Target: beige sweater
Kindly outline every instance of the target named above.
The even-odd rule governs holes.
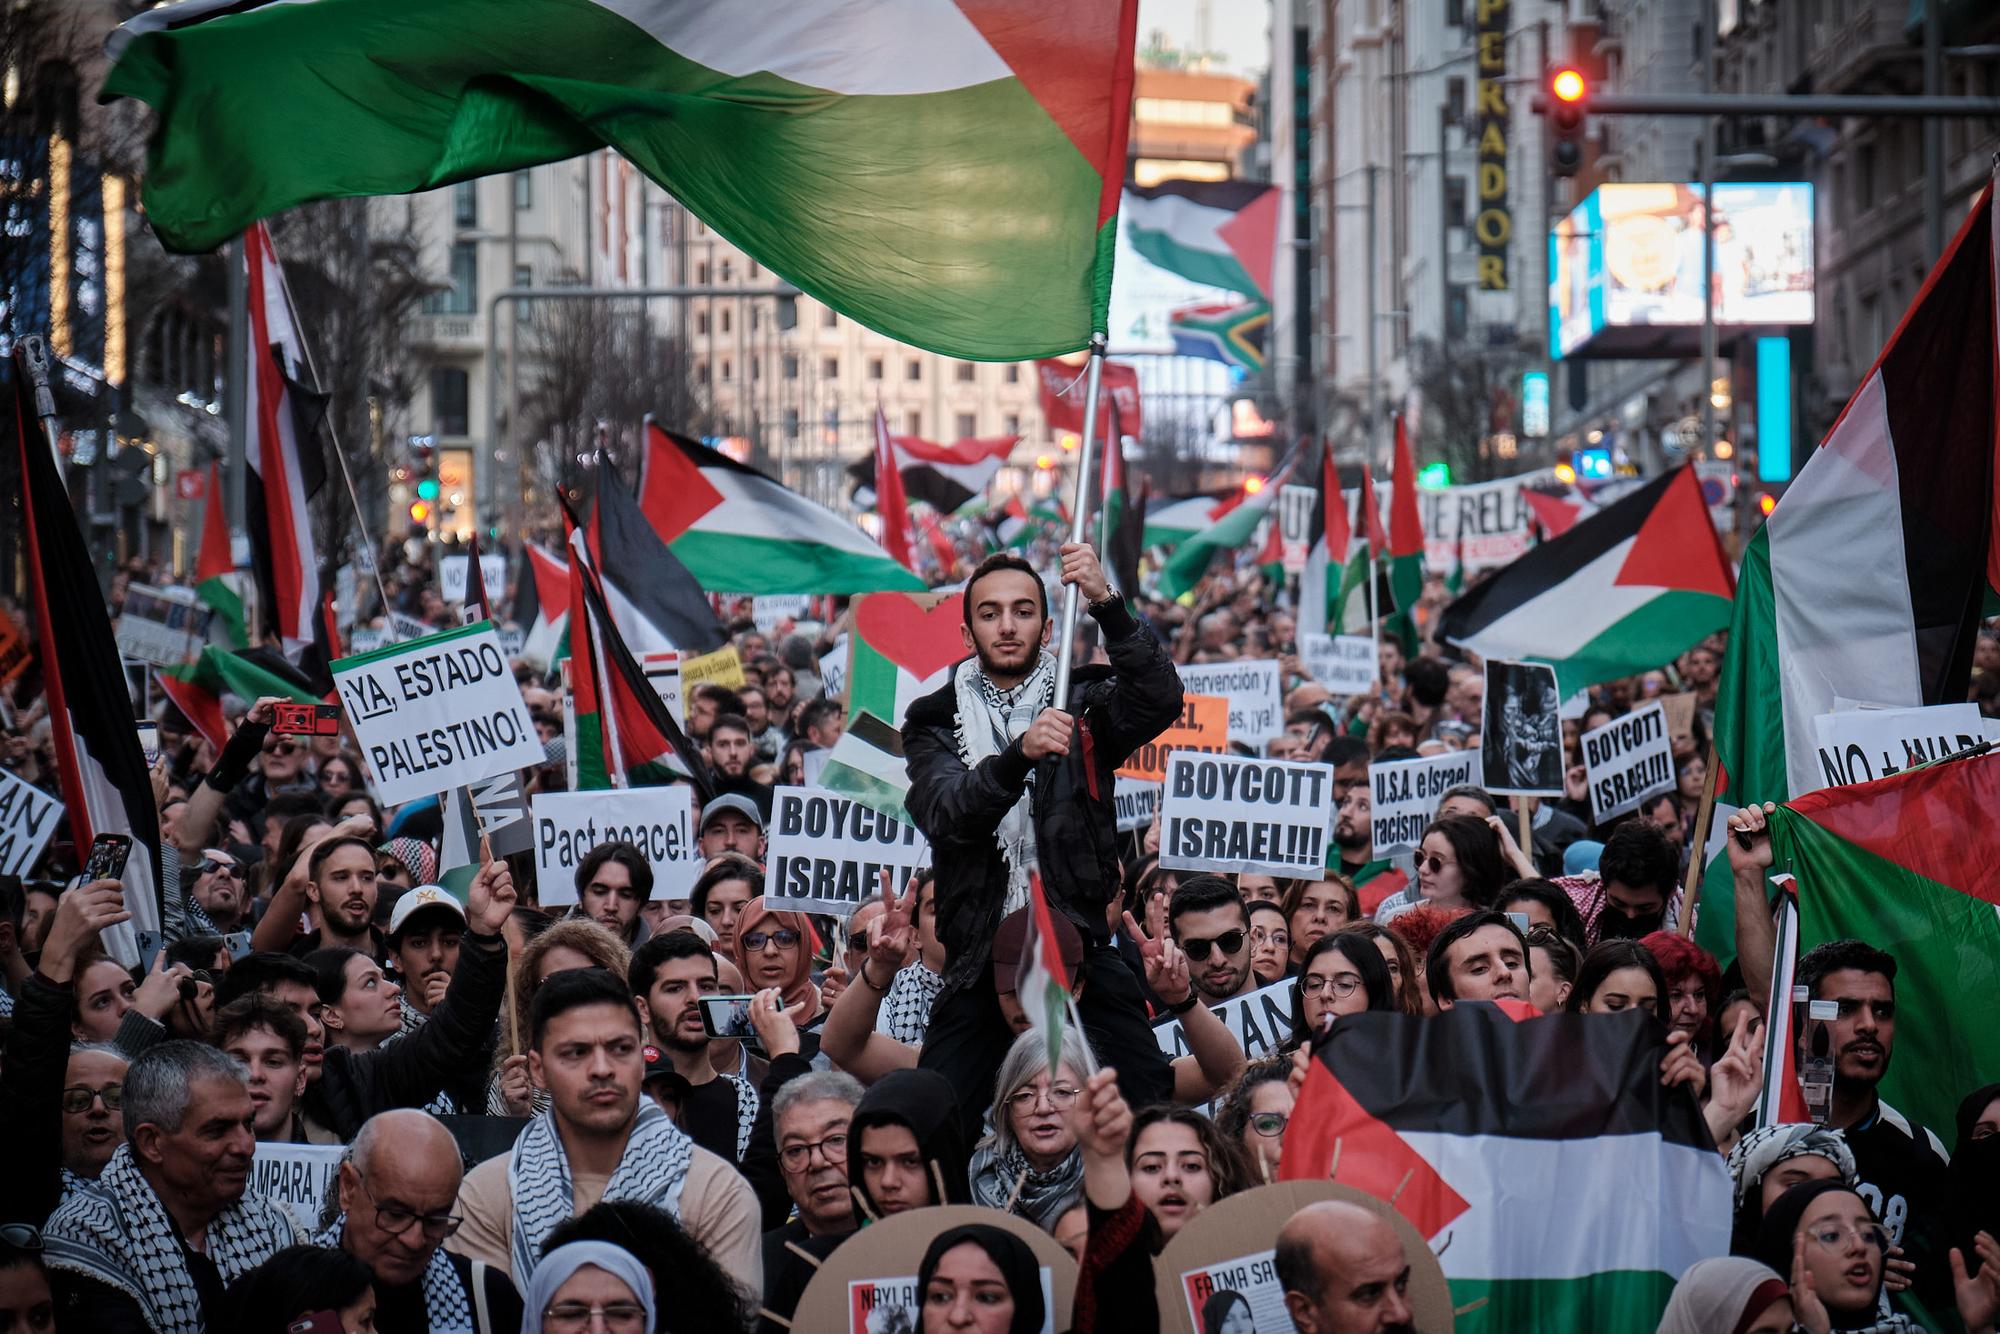
[[[749,1295],[759,1298],[763,1290],[761,1212],[753,1187],[726,1160],[696,1145],[679,1201],[680,1224]],[[509,1272],[513,1206],[507,1178],[511,1155],[503,1154],[476,1166],[464,1179],[457,1205],[464,1224],[446,1243],[447,1250]],[[609,1181],[608,1175],[573,1174],[574,1208],[579,1215],[599,1202]]]

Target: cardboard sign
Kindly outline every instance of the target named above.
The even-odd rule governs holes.
[[[1582,734],[1579,742],[1586,768],[1594,824],[1601,825],[1613,817],[1638,809],[1642,801],[1674,787],[1676,778],[1671,737],[1662,704],[1656,702]]]
[[[1482,752],[1467,750],[1415,759],[1372,763],[1369,768],[1371,815],[1372,858],[1378,860],[1418,847],[1424,829],[1434,819],[1444,793],[1458,786],[1478,783]]]
[[[338,1169],[347,1146],[339,1144],[298,1144],[259,1141],[256,1145],[248,1191],[290,1212],[304,1234],[313,1234],[322,1229],[320,1219],[325,1202],[335,1195]]]
[[[1693,744],[1693,728],[1697,705],[1696,697],[1691,691],[1660,696],[1659,702],[1664,711],[1670,742]]]
[[[1308,672],[1335,697],[1344,697],[1369,692],[1379,678],[1378,654],[1372,638],[1360,636],[1303,635],[1298,639],[1300,655]]]
[[[921,1297],[917,1275],[853,1280],[849,1282],[847,1320],[843,1327],[850,1334],[911,1334],[924,1328]],[[1044,1309],[1043,1334],[1052,1334],[1055,1329],[1054,1284],[1050,1267],[1042,1266],[1040,1270]]]
[[[1228,738],[1258,748],[1283,732],[1283,716],[1280,667],[1276,660],[1243,660],[1234,662],[1182,665],[1178,669],[1184,688],[1188,693],[1226,697],[1229,702]]]
[[[1121,772],[1115,777],[1114,804],[1117,831],[1122,833],[1146,829],[1152,822],[1160,808],[1162,783],[1129,778]]]
[[[1235,1037],[1249,1060],[1277,1051],[1293,1034],[1293,1000],[1297,979],[1285,978],[1268,986],[1209,1007]],[[1161,1051],[1171,1060],[1190,1052],[1180,1020],[1171,1017],[1153,1025],[1153,1032]]]
[[[1324,866],[1325,846],[1334,812],[1330,769],[1320,764],[1177,752],[1168,757],[1159,863],[1168,868],[1232,873],[1249,872],[1282,876],[1317,875]]]
[[[160,587],[134,583],[128,585],[127,595],[116,623],[115,639],[120,652],[127,658],[161,667],[179,664],[205,643],[212,612],[190,588]]]
[[[695,845],[690,788],[677,784],[668,786],[535,794],[531,805],[539,903],[545,906],[577,903],[576,870],[592,849],[607,842],[632,842],[645,856],[655,875],[654,900],[686,899],[703,865]]]
[[[6,771],[0,769],[0,873],[25,877],[52,837],[62,811],[61,801]]]
[[[379,801],[392,806],[543,762],[543,748],[489,620],[410,643],[391,645],[371,654],[343,658],[331,664],[338,695],[358,742]]]
[[[849,653],[846,636],[842,636],[828,653],[818,660],[818,669],[822,684],[822,691],[828,697],[845,701]]]
[[[1151,741],[1141,745],[1116,772],[1120,777],[1157,783],[1164,780],[1167,758],[1174,751],[1224,755],[1230,737],[1228,700],[1218,697],[1184,694],[1182,715]]]
[[[1449,570],[1461,556],[1467,572],[1508,564],[1527,552],[1533,541],[1534,514],[1523,494],[1524,476],[1482,483],[1417,491],[1426,546],[1426,563],[1431,570]]]
[[[1204,1332],[1231,1328],[1229,1321],[1247,1314],[1251,1323],[1240,1328],[1282,1330],[1293,1324],[1285,1303],[1285,1289],[1275,1273],[1275,1249],[1270,1249],[1232,1258],[1180,1274],[1180,1282],[1192,1328]],[[1217,1300],[1217,1294],[1227,1292],[1237,1294],[1237,1300]]]
[[[1987,734],[1977,705],[1967,702],[1918,708],[1866,709],[1820,715],[1814,718],[1817,760],[1824,786],[1840,786],[1882,778],[1924,762],[1935,760],[1977,744]]]
[[[788,595],[757,595],[752,598],[751,618],[758,631],[769,637],[776,633],[779,626],[787,621],[796,622],[807,618],[811,611],[812,597],[809,593]]]
[[[1564,750],[1559,700],[1554,668],[1546,663],[1490,661],[1486,662],[1482,754],[1482,785],[1495,795],[1562,795],[1564,791]]]
[[[1078,1279],[1076,1262],[1046,1233],[1018,1215],[969,1205],[943,1205],[887,1215],[846,1239],[817,1268],[800,1296],[791,1324],[795,1330],[849,1334],[910,1334],[923,1328],[920,1311],[901,1303],[915,1300],[915,1269],[934,1238],[968,1223],[989,1226],[1012,1234],[1032,1251],[1040,1268],[1046,1318],[1040,1327],[1044,1332],[1066,1327]]]
[[[497,858],[528,851],[534,842],[527,800],[517,772],[510,771],[464,789],[472,801],[474,816],[480,833],[488,839],[491,850]]]
[[[727,645],[721,649],[707,654],[683,656],[680,661],[680,672],[684,690],[690,692],[698,685],[711,683],[721,685],[733,690],[744,685],[746,679],[738,652],[734,645]]]
[[[916,827],[896,820],[842,794],[818,788],[781,786],[774,790],[765,864],[764,899],[773,910],[800,911],[845,917],[881,894],[883,870],[889,871],[897,893],[904,893],[916,871],[930,863],[930,847]]]
[[[469,581],[469,554],[443,555],[438,564],[440,595],[446,603],[462,603],[465,599]],[[503,596],[506,587],[508,561],[504,553],[481,553],[481,574],[489,600]]]
[[[1286,484],[1281,489],[1276,508],[1280,530],[1283,568],[1287,574],[1296,575],[1303,571],[1311,546],[1317,535],[1311,531],[1313,513],[1318,495],[1317,487]]]

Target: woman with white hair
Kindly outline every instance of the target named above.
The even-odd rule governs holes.
[[[1031,1029],[1018,1036],[996,1075],[996,1098],[987,1118],[987,1132],[972,1154],[969,1177],[973,1203],[1019,1214],[1045,1230],[1052,1230],[1061,1215],[1081,1199],[1084,1181],[1083,1158],[1070,1114],[1092,1068],[1077,1033],[1065,1030],[1059,1068],[1050,1070],[1046,1035]]]

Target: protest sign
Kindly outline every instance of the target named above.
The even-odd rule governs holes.
[[[757,630],[768,637],[776,633],[780,625],[805,619],[810,615],[812,599],[811,594],[789,594],[785,595],[757,595],[752,598],[751,618]]]
[[[1444,793],[1454,787],[1478,783],[1481,753],[1477,750],[1465,750],[1415,759],[1372,763],[1369,768],[1372,858],[1378,860],[1418,847],[1424,828],[1434,819]]]
[[[1275,1249],[1234,1257],[1180,1274],[1179,1279],[1193,1329],[1205,1334],[1211,1329],[1280,1330],[1293,1326],[1285,1301],[1285,1290],[1275,1271]],[[1212,1304],[1229,1312],[1221,1321],[1210,1319]],[[1241,1300],[1216,1302],[1217,1294],[1227,1292],[1236,1293]],[[1245,1324],[1235,1318],[1240,1311],[1251,1321]]]
[[[1278,1051],[1290,1038],[1293,1030],[1293,1002],[1296,978],[1286,978],[1268,986],[1210,1006],[1211,1010],[1238,1040],[1248,1060]],[[1170,1060],[1191,1053],[1181,1023],[1177,1018],[1168,1018],[1154,1025],[1153,1032],[1160,1049]]]
[[[1169,756],[1165,785],[1160,865],[1177,869],[1293,876],[1321,871],[1333,813],[1330,768],[1317,764],[1177,752]]]
[[[949,1204],[886,1215],[852,1236],[813,1270],[790,1321],[792,1329],[853,1334],[907,1334],[923,1328],[914,1263],[939,1235],[971,1223],[997,1229],[1015,1236],[1032,1253],[1040,1271],[1044,1317],[1034,1328],[1046,1334],[1068,1326],[1067,1314],[1075,1301],[1078,1276],[1076,1261],[1046,1232],[1019,1215],[983,1207]]]
[[[835,643],[832,649],[819,659],[818,667],[824,693],[829,697],[845,701],[849,651],[846,636],[842,635]]]
[[[487,838],[492,853],[498,858],[528,851],[534,842],[527,801],[518,772],[510,771],[472,785],[468,789],[480,834]]]
[[[655,874],[654,899],[686,899],[702,865],[692,833],[691,788],[677,784],[666,786],[536,794],[531,804],[539,899],[542,905],[577,903],[576,870],[592,849],[610,841],[630,842],[640,849]]]
[[[910,1334],[925,1327],[917,1276],[913,1275],[852,1280],[848,1284],[848,1319],[844,1327],[849,1334]],[[1055,1323],[1054,1287],[1050,1268],[1044,1264],[1040,1270],[1044,1309],[1043,1334],[1053,1334]]]
[[[335,1193],[335,1183],[346,1146],[341,1144],[320,1144],[259,1141],[255,1147],[248,1192],[288,1211],[304,1233],[316,1233],[322,1228],[321,1217],[325,1202]]]
[[[358,742],[378,799],[388,807],[543,762],[543,748],[489,620],[408,643],[388,646],[373,653],[336,660],[331,666],[339,697]]]
[[[1214,754],[1226,754],[1229,737],[1229,702],[1221,697],[1185,694],[1181,715],[1154,738],[1138,747],[1117,771],[1121,777],[1158,783],[1164,779],[1167,757],[1174,751]]]
[[[1546,663],[1491,661],[1486,663],[1482,744],[1482,785],[1495,795],[1563,795],[1564,752],[1555,669]]]
[[[1336,698],[1367,693],[1379,678],[1378,657],[1374,641],[1368,637],[1315,635],[1310,634],[1299,637],[1300,656],[1308,672]]]
[[[1582,734],[1579,741],[1586,768],[1593,821],[1600,826],[1613,817],[1638,809],[1641,801],[1674,787],[1675,779],[1671,737],[1662,704],[1656,702]]]
[[[436,632],[436,627],[422,620],[397,611],[390,611],[387,615],[392,642],[419,640],[430,636]]]
[[[639,663],[644,676],[678,725],[685,726],[681,656],[678,652],[654,650],[639,655]]]
[[[116,623],[115,640],[124,657],[158,666],[171,666],[181,663],[205,643],[212,612],[191,589],[131,583]]]
[[[464,554],[442,556],[439,561],[439,594],[446,603],[462,603],[465,599],[469,581],[469,556]],[[481,553],[481,572],[488,598],[497,598],[505,592],[508,574],[507,559],[504,553]]]
[[[1128,778],[1122,772],[1115,777],[1114,794],[1114,806],[1118,831],[1122,833],[1145,829],[1151,824],[1159,809],[1162,783]]]
[[[1482,483],[1417,491],[1426,549],[1426,563],[1432,570],[1449,570],[1461,557],[1466,571],[1505,565],[1526,553],[1532,543],[1534,514],[1524,495],[1525,476]]]
[[[1226,697],[1229,702],[1229,739],[1261,749],[1264,743],[1283,732],[1283,718],[1280,668],[1276,660],[1242,660],[1218,663],[1181,665],[1178,670],[1187,693]]]
[[[765,862],[764,899],[773,910],[802,911],[844,917],[881,894],[883,871],[889,871],[896,893],[903,894],[916,871],[930,863],[930,847],[915,826],[902,823],[844,795],[819,788],[780,786],[774,791]]]
[[[1814,720],[1816,751],[1824,787],[1872,781],[1973,746],[1985,737],[1985,729],[1977,704],[1955,703],[1920,708],[1866,709],[1819,715]]]
[[[1282,550],[1282,563],[1285,573],[1295,575],[1303,571],[1310,548],[1316,536],[1311,530],[1311,522],[1318,495],[1317,487],[1288,485],[1281,487],[1277,508]]]
[[[510,660],[519,658],[525,646],[526,632],[517,625],[509,624],[502,627],[497,631],[503,652]]]
[[[6,771],[0,769],[0,873],[24,877],[44,850],[60,818],[62,807],[57,799]]]
[[[1696,697],[1691,691],[1660,696],[1659,702],[1663,708],[1670,742],[1679,747],[1684,742],[1689,746],[1693,746],[1693,728],[1697,705]]]
[[[357,625],[349,631],[349,653],[356,656],[374,652],[386,645],[395,642],[392,631],[381,628]]]
[[[733,690],[743,685],[746,681],[738,651],[734,645],[727,645],[721,649],[705,654],[683,656],[680,661],[680,672],[684,690],[689,691],[701,684],[718,684]]]

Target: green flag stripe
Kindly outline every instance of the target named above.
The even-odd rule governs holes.
[[[1575,1279],[1452,1279],[1449,1284],[1454,1307],[1463,1312],[1455,1321],[1456,1334],[1513,1334],[1526,1330],[1591,1330],[1595,1334],[1654,1334],[1676,1281],[1675,1276],[1660,1272],[1612,1271]]]

